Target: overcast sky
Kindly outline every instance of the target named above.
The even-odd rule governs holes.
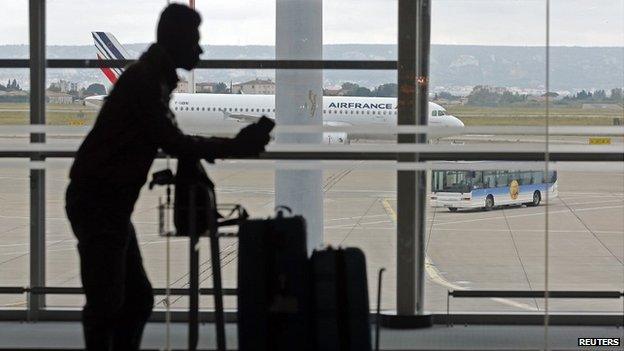
[[[462,44],[540,46],[546,42],[545,0],[433,0],[432,42],[436,44]],[[123,44],[154,41],[156,20],[166,0],[48,0],[48,12],[47,39],[49,44],[61,45],[92,44],[90,32],[95,30],[113,32]],[[551,0],[551,44],[570,46],[624,46],[624,0]],[[204,20],[201,28],[202,44],[245,45],[275,45],[275,0],[196,0],[197,8]],[[373,43],[396,44],[397,28],[397,0],[324,0],[324,43]],[[0,0],[0,44],[24,44],[28,43],[28,0]]]

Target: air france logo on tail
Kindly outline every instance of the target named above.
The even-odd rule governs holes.
[[[126,51],[114,36],[113,34],[105,32],[92,32],[92,34],[97,51],[98,60],[107,60],[114,59],[119,60],[128,59],[129,55]],[[102,71],[112,84],[115,84],[120,75],[122,74],[123,70],[122,68],[113,68],[101,67]]]

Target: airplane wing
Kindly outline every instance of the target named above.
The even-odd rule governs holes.
[[[352,124],[344,122],[324,122],[322,123],[326,126],[336,126],[341,127],[348,126],[352,126]]]
[[[106,95],[94,95],[96,96],[92,96],[84,98],[85,105],[98,109],[102,106],[106,97]]]
[[[222,111],[225,120],[230,119],[232,119],[242,123],[254,123],[259,121],[261,117],[261,116],[254,115],[238,114],[234,114],[230,113],[227,111]]]
[[[256,115],[236,114],[229,113],[228,111],[221,111],[224,115],[224,119],[233,119],[239,122],[244,123],[254,123],[259,121],[261,117]],[[323,125],[328,126],[351,126],[352,124],[344,122],[323,122]],[[268,116],[266,117],[273,119],[272,117]]]

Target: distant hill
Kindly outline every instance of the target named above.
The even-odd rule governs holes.
[[[545,81],[545,47],[518,47],[447,45],[433,45],[431,52],[431,83],[433,88],[453,90],[462,87],[484,84],[488,85],[526,89],[543,89]],[[551,86],[553,90],[574,91],[582,89],[608,89],[622,86],[624,74],[624,48],[586,47],[551,47]],[[324,58],[340,60],[395,60],[397,56],[397,45],[363,44],[339,44],[324,46]],[[358,83],[363,86],[373,87],[384,83],[396,81],[396,73],[391,71],[332,70],[324,73],[325,85],[339,84],[346,81]],[[220,59],[274,59],[274,46],[212,46],[205,46],[203,58]],[[196,81],[211,81],[238,82],[259,77],[274,77],[273,70],[198,70]],[[47,79],[52,80],[61,78],[82,83],[104,82],[103,76],[96,70],[59,69],[48,71]],[[95,48],[91,45],[78,46],[49,46],[47,52],[48,58],[95,58]],[[28,47],[24,45],[1,45],[0,58],[28,58]],[[28,74],[26,70],[0,69],[0,82],[16,77],[22,86],[28,87]],[[135,58],[146,48],[147,44],[129,44],[125,47]]]

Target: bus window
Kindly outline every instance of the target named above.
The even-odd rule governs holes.
[[[543,172],[539,171],[535,171],[533,172],[532,173],[532,183],[535,184],[540,184],[544,182],[543,176]]]
[[[484,182],[484,172],[482,171],[469,171],[468,173],[468,177],[467,182],[471,189],[478,189],[483,188],[485,187]]]
[[[496,176],[494,172],[490,171],[484,171],[483,174],[483,178],[485,187],[490,188],[492,188],[496,186]]]
[[[530,185],[532,181],[532,179],[531,172],[521,172],[520,183],[520,185]]]
[[[496,186],[499,187],[505,187],[509,185],[509,181],[510,181],[509,177],[509,173],[505,171],[501,171],[497,172],[496,182]]]

